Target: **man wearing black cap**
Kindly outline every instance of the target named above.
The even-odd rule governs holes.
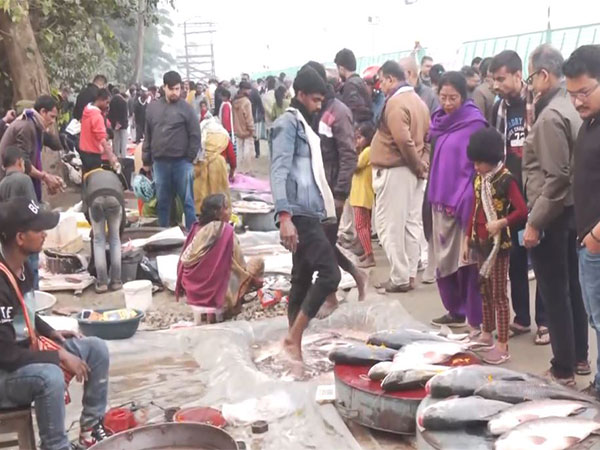
[[[282,244],[293,253],[293,265],[288,310],[289,331],[284,341],[284,350],[293,360],[302,361],[301,343],[303,332],[322,306],[327,296],[336,291],[341,278],[334,251],[321,225],[321,221],[336,222],[335,202],[324,171],[319,137],[310,126],[315,112],[320,109],[326,93],[325,80],[309,65],[299,71],[294,82],[295,95],[288,110],[274,123],[271,141],[271,183],[277,221],[279,226]],[[313,285],[312,279],[315,272],[317,277]]]
[[[334,61],[337,66],[340,77],[344,83],[340,90],[340,99],[352,110],[354,122],[357,124],[364,122],[370,122],[373,116],[372,111],[372,100],[370,92],[364,80],[356,73],[357,65],[356,59],[354,54],[351,50],[344,48],[337,53]]]
[[[102,422],[107,404],[109,354],[105,342],[95,337],[81,338],[77,333],[66,331],[56,331],[35,314],[31,271],[26,263],[29,255],[41,251],[46,237],[46,231],[55,227],[59,220],[59,214],[46,209],[33,200],[24,197],[14,199],[0,204],[0,304],[0,404],[0,408],[13,408],[34,403],[42,450],[68,450],[72,448],[65,430],[65,377],[63,370],[84,382],[83,407],[80,423],[79,447],[88,448],[107,437]],[[58,351],[40,351],[38,344],[43,336],[58,344]]]

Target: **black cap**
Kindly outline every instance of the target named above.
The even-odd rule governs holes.
[[[39,204],[38,202],[27,197],[16,197],[5,202],[0,203],[0,230],[6,233],[12,233],[30,231],[43,231],[55,228],[58,224],[60,216],[59,213],[51,211],[47,208]]]

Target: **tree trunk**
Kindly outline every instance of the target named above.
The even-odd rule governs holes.
[[[135,72],[134,81],[139,84],[142,81],[143,71],[143,60],[144,46],[145,24],[144,18],[145,4],[145,0],[138,0],[139,2],[138,6],[137,31],[137,43],[134,64]]]
[[[25,11],[18,21],[14,21],[6,12],[0,12],[0,28],[8,62],[8,68],[12,79],[14,92],[13,104],[23,99],[34,101],[39,95],[51,93],[44,62],[36,41],[28,13],[29,6],[27,0],[16,0],[17,4]]]

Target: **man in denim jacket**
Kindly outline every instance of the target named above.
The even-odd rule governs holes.
[[[326,237],[320,222],[327,219],[335,219],[335,208],[332,194],[326,180],[320,150],[320,140],[309,125],[315,112],[320,109],[326,90],[325,82],[312,67],[305,67],[298,73],[294,82],[295,96],[289,109],[274,123],[272,135],[271,166],[271,185],[282,244],[293,253],[292,283],[288,308],[289,331],[284,341],[284,348],[291,358],[298,361],[302,360],[301,345],[302,335],[309,322],[316,314],[328,295],[336,290],[341,277],[333,249]],[[312,279],[315,272],[319,274],[313,285]]]

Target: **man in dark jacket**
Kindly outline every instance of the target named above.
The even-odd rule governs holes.
[[[578,113],[584,121],[575,144],[573,184],[575,219],[579,245],[579,275],[584,303],[589,317],[589,321],[596,335],[597,343],[600,344],[600,198],[600,130],[600,45],[586,45],[575,50],[562,68],[567,80],[566,87]],[[600,399],[600,358],[596,363],[597,372],[593,383],[587,391]]]
[[[254,121],[255,134],[254,137],[255,155],[258,159],[260,155],[260,140],[262,132],[262,128],[264,127],[265,115],[264,107],[263,105],[261,96],[259,91],[253,83],[253,85],[249,96],[252,106],[252,114]]]
[[[75,105],[73,112],[73,117],[79,121],[81,121],[84,109],[88,104],[94,102],[98,94],[98,90],[105,87],[107,83],[107,78],[103,75],[99,74],[94,77],[93,82],[89,84],[81,91],[77,97]]]
[[[146,110],[149,103],[149,99],[148,92],[147,88],[142,86],[139,92],[139,94],[134,104],[134,114],[136,134],[136,138],[135,143],[137,144],[143,140],[145,135],[146,117]]]
[[[66,390],[64,370],[76,378],[79,382],[84,381],[83,408],[80,423],[79,448],[87,448],[108,437],[102,423],[107,404],[109,369],[109,353],[105,342],[95,337],[81,337],[75,332],[55,330],[36,314],[34,308],[35,302],[31,271],[26,263],[29,255],[41,251],[46,237],[46,231],[55,227],[59,220],[59,214],[46,209],[33,200],[25,198],[16,198],[0,205],[0,242],[2,246],[0,276],[0,377],[0,408],[15,408],[34,403],[41,445],[43,450],[66,450],[72,448],[65,430],[65,398]],[[38,351],[40,336],[54,341],[58,350]],[[18,291],[22,294],[23,302],[20,301]]]
[[[336,54],[334,62],[337,66],[340,77],[343,82],[340,92],[340,100],[349,107],[353,114],[353,119],[355,124],[372,121],[373,116],[372,111],[372,100],[367,86],[363,79],[356,73],[357,66],[355,57],[352,51],[348,49],[342,49]]]
[[[575,142],[582,122],[565,89],[561,87],[563,58],[560,52],[548,44],[542,44],[531,53],[529,65],[530,83],[538,99],[535,104],[533,125],[525,140],[523,159],[523,183],[526,189],[529,214],[523,238],[524,246],[531,249],[531,258],[537,282],[547,313],[553,357],[549,374],[563,384],[575,384],[574,375],[588,375],[591,371],[588,359],[588,336],[587,317],[584,307],[579,279],[572,187],[572,164]]]
[[[359,293],[359,301],[364,299],[367,277],[337,248],[337,235],[344,205],[350,193],[352,177],[356,169],[357,161],[357,154],[355,148],[355,133],[350,109],[336,97],[332,86],[327,84],[327,92],[320,111],[315,117],[312,127],[320,137],[322,158],[326,177],[336,205],[336,214],[337,220],[333,223],[323,224],[325,233],[334,249],[338,265],[353,276],[356,282]],[[319,318],[327,317],[337,306],[337,299],[334,293],[329,296],[319,314]],[[327,77],[325,69],[321,64],[311,60],[305,67],[309,66],[317,71],[325,83],[327,83]]]
[[[494,57],[490,63],[489,72],[493,79],[494,92],[501,98],[493,107],[491,126],[495,126],[505,139],[505,157],[506,165],[517,181],[522,192],[523,191],[522,174],[522,164],[523,146],[528,130],[526,110],[525,86],[522,76],[522,61],[518,54],[511,50],[505,50]],[[522,334],[530,331],[530,301],[528,273],[528,256],[527,251],[519,242],[518,235],[522,227],[510,229],[512,242],[510,258],[509,272],[512,304],[515,315],[514,320],[510,327],[513,333]],[[535,308],[535,319],[538,329],[535,342],[540,345],[550,343],[545,312],[539,289],[536,293]]]
[[[145,138],[142,150],[144,169],[148,174],[151,170],[156,185],[159,226],[164,227],[169,227],[171,206],[175,195],[178,195],[184,206],[185,220],[188,231],[196,220],[196,214],[193,193],[193,184],[194,176],[192,164],[201,148],[201,135],[198,119],[191,106],[184,100],[180,98],[182,81],[180,75],[174,71],[166,72],[163,78],[165,96],[147,106]]]
[[[114,132],[113,135],[113,152],[117,158],[124,158],[127,154],[128,132],[128,108],[127,101],[118,88],[114,88],[112,93],[113,95],[109,105],[108,119]]]

